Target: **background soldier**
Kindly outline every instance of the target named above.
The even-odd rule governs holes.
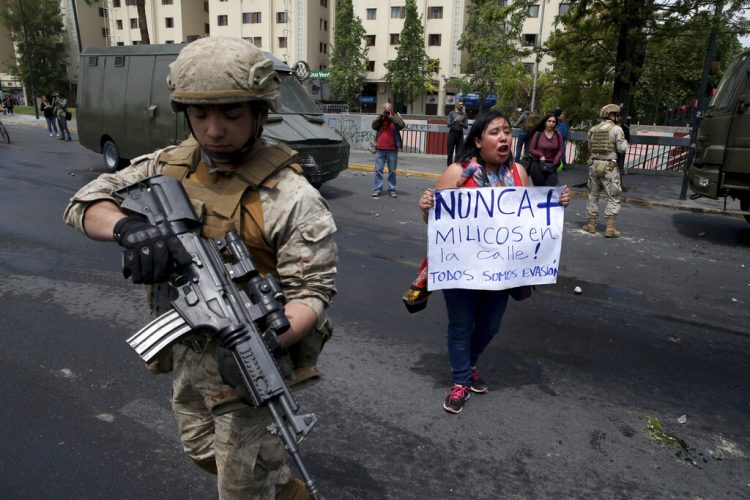
[[[220,238],[234,229],[250,248],[258,271],[277,275],[287,299],[285,310],[291,328],[277,338],[296,369],[288,379],[290,384],[319,376],[314,362],[331,331],[324,312],[335,292],[336,250],[333,236],[336,229],[326,202],[301,174],[302,169],[294,162],[295,152],[282,144],[267,147],[260,138],[270,110],[280,111],[280,79],[261,50],[242,39],[207,37],[187,45],[171,65],[168,80],[173,108],[186,114],[193,137],[178,145],[135,159],[128,168],[113,174],[104,174],[76,193],[65,212],[65,221],[95,240],[116,240],[124,249],[124,272],[136,283],[157,283],[150,291],[151,311],[157,316],[169,308],[166,285],[158,285],[168,276],[172,261],[172,242],[141,216],[127,216],[121,212],[111,193],[139,180],[161,173],[179,179],[202,220],[201,237]],[[185,452],[201,467],[218,475],[219,499],[282,498],[308,498],[303,482],[290,477],[282,442],[266,430],[271,420],[267,408],[254,408],[242,400],[242,387],[228,375],[235,366],[231,353],[209,336],[193,332],[163,351],[152,371],[173,373],[172,403]]]
[[[600,194],[604,192],[607,203],[605,209],[605,216],[607,220],[607,228],[604,237],[615,238],[621,236],[615,225],[615,220],[620,208],[620,196],[621,192],[620,175],[617,165],[617,154],[627,152],[628,145],[622,129],[618,124],[620,117],[620,106],[613,104],[609,104],[601,108],[599,115],[602,120],[600,124],[594,126],[589,130],[588,143],[591,154],[592,162],[589,168],[589,176],[588,180],[589,194],[587,209],[588,218],[583,227],[584,232],[596,233],[596,223],[599,210],[598,205]]]

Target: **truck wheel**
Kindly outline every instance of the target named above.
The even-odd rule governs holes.
[[[111,172],[115,172],[122,164],[120,157],[118,148],[113,141],[107,140],[102,147],[102,153],[104,161],[104,166],[107,171]]]
[[[740,207],[742,211],[750,211],[750,195],[745,197],[740,198]],[[750,215],[744,215],[745,219],[749,222],[750,222]]]

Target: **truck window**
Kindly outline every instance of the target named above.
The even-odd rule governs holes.
[[[724,110],[731,106],[740,85],[744,82],[747,77],[748,65],[750,61],[750,54],[746,53],[734,60],[727,70],[718,87],[716,93],[711,100],[709,104],[709,109]]]
[[[281,91],[283,107],[283,113],[304,114],[322,114],[321,110],[319,109],[299,83],[295,77],[290,74],[280,74],[281,80]]]

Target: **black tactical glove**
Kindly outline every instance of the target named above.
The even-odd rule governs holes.
[[[165,235],[155,226],[149,223],[145,217],[138,215],[125,217],[117,222],[114,229],[114,240],[124,248],[123,257],[123,274],[126,279],[132,276],[133,283],[140,284],[160,283],[167,280],[175,260],[173,255],[185,251],[175,235]]]

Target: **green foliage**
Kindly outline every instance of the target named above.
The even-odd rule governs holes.
[[[533,2],[522,0],[510,3],[500,0],[488,0],[483,2],[472,2],[467,7],[467,22],[462,35],[458,42],[458,48],[464,51],[465,57],[462,72],[467,75],[466,79],[448,82],[455,88],[459,88],[462,92],[475,92],[479,94],[481,103],[486,95],[495,94],[499,96],[498,103],[502,99],[505,106],[510,109],[516,106],[526,107],[530,94],[531,82],[524,73],[523,66],[520,60],[531,52],[532,48],[522,46],[517,42],[520,38],[524,21],[527,16],[528,6]]]
[[[365,32],[360,18],[353,15],[352,0],[344,0],[337,6],[335,26],[335,38],[330,59],[331,87],[331,92],[334,98],[345,101],[351,109],[358,109],[361,90],[364,83],[368,50],[363,44]]]
[[[419,95],[436,90],[436,86],[431,77],[428,76],[437,63],[426,54],[423,26],[421,17],[418,13],[415,0],[406,0],[404,24],[400,36],[396,59],[384,63],[387,71],[385,78],[393,91],[396,102],[410,104]]]
[[[566,110],[567,119],[574,125],[594,120],[599,107],[609,102],[629,104],[628,114],[636,121],[653,122],[654,110],[662,102],[695,98],[699,87],[715,3],[698,0],[678,0],[666,3],[653,0],[583,0],[574,4],[567,14],[558,18],[558,28],[547,41],[545,49],[555,60],[553,76],[559,89],[559,105]],[[737,35],[748,31],[747,21],[742,19],[742,9],[750,5],[750,0],[733,0],[725,2],[721,18],[718,51],[723,59],[738,50]]]
[[[63,38],[63,21],[58,0],[23,0],[23,23],[18,0],[0,0],[0,21],[7,27],[11,34],[11,40],[16,44],[18,60],[7,60],[3,62],[15,76],[19,77],[28,89],[31,82],[28,62],[30,57],[33,73],[35,90],[38,95],[47,94],[57,89],[64,93],[68,88],[68,80],[66,72],[66,54],[61,45]],[[28,39],[28,45],[24,37],[24,28]]]

